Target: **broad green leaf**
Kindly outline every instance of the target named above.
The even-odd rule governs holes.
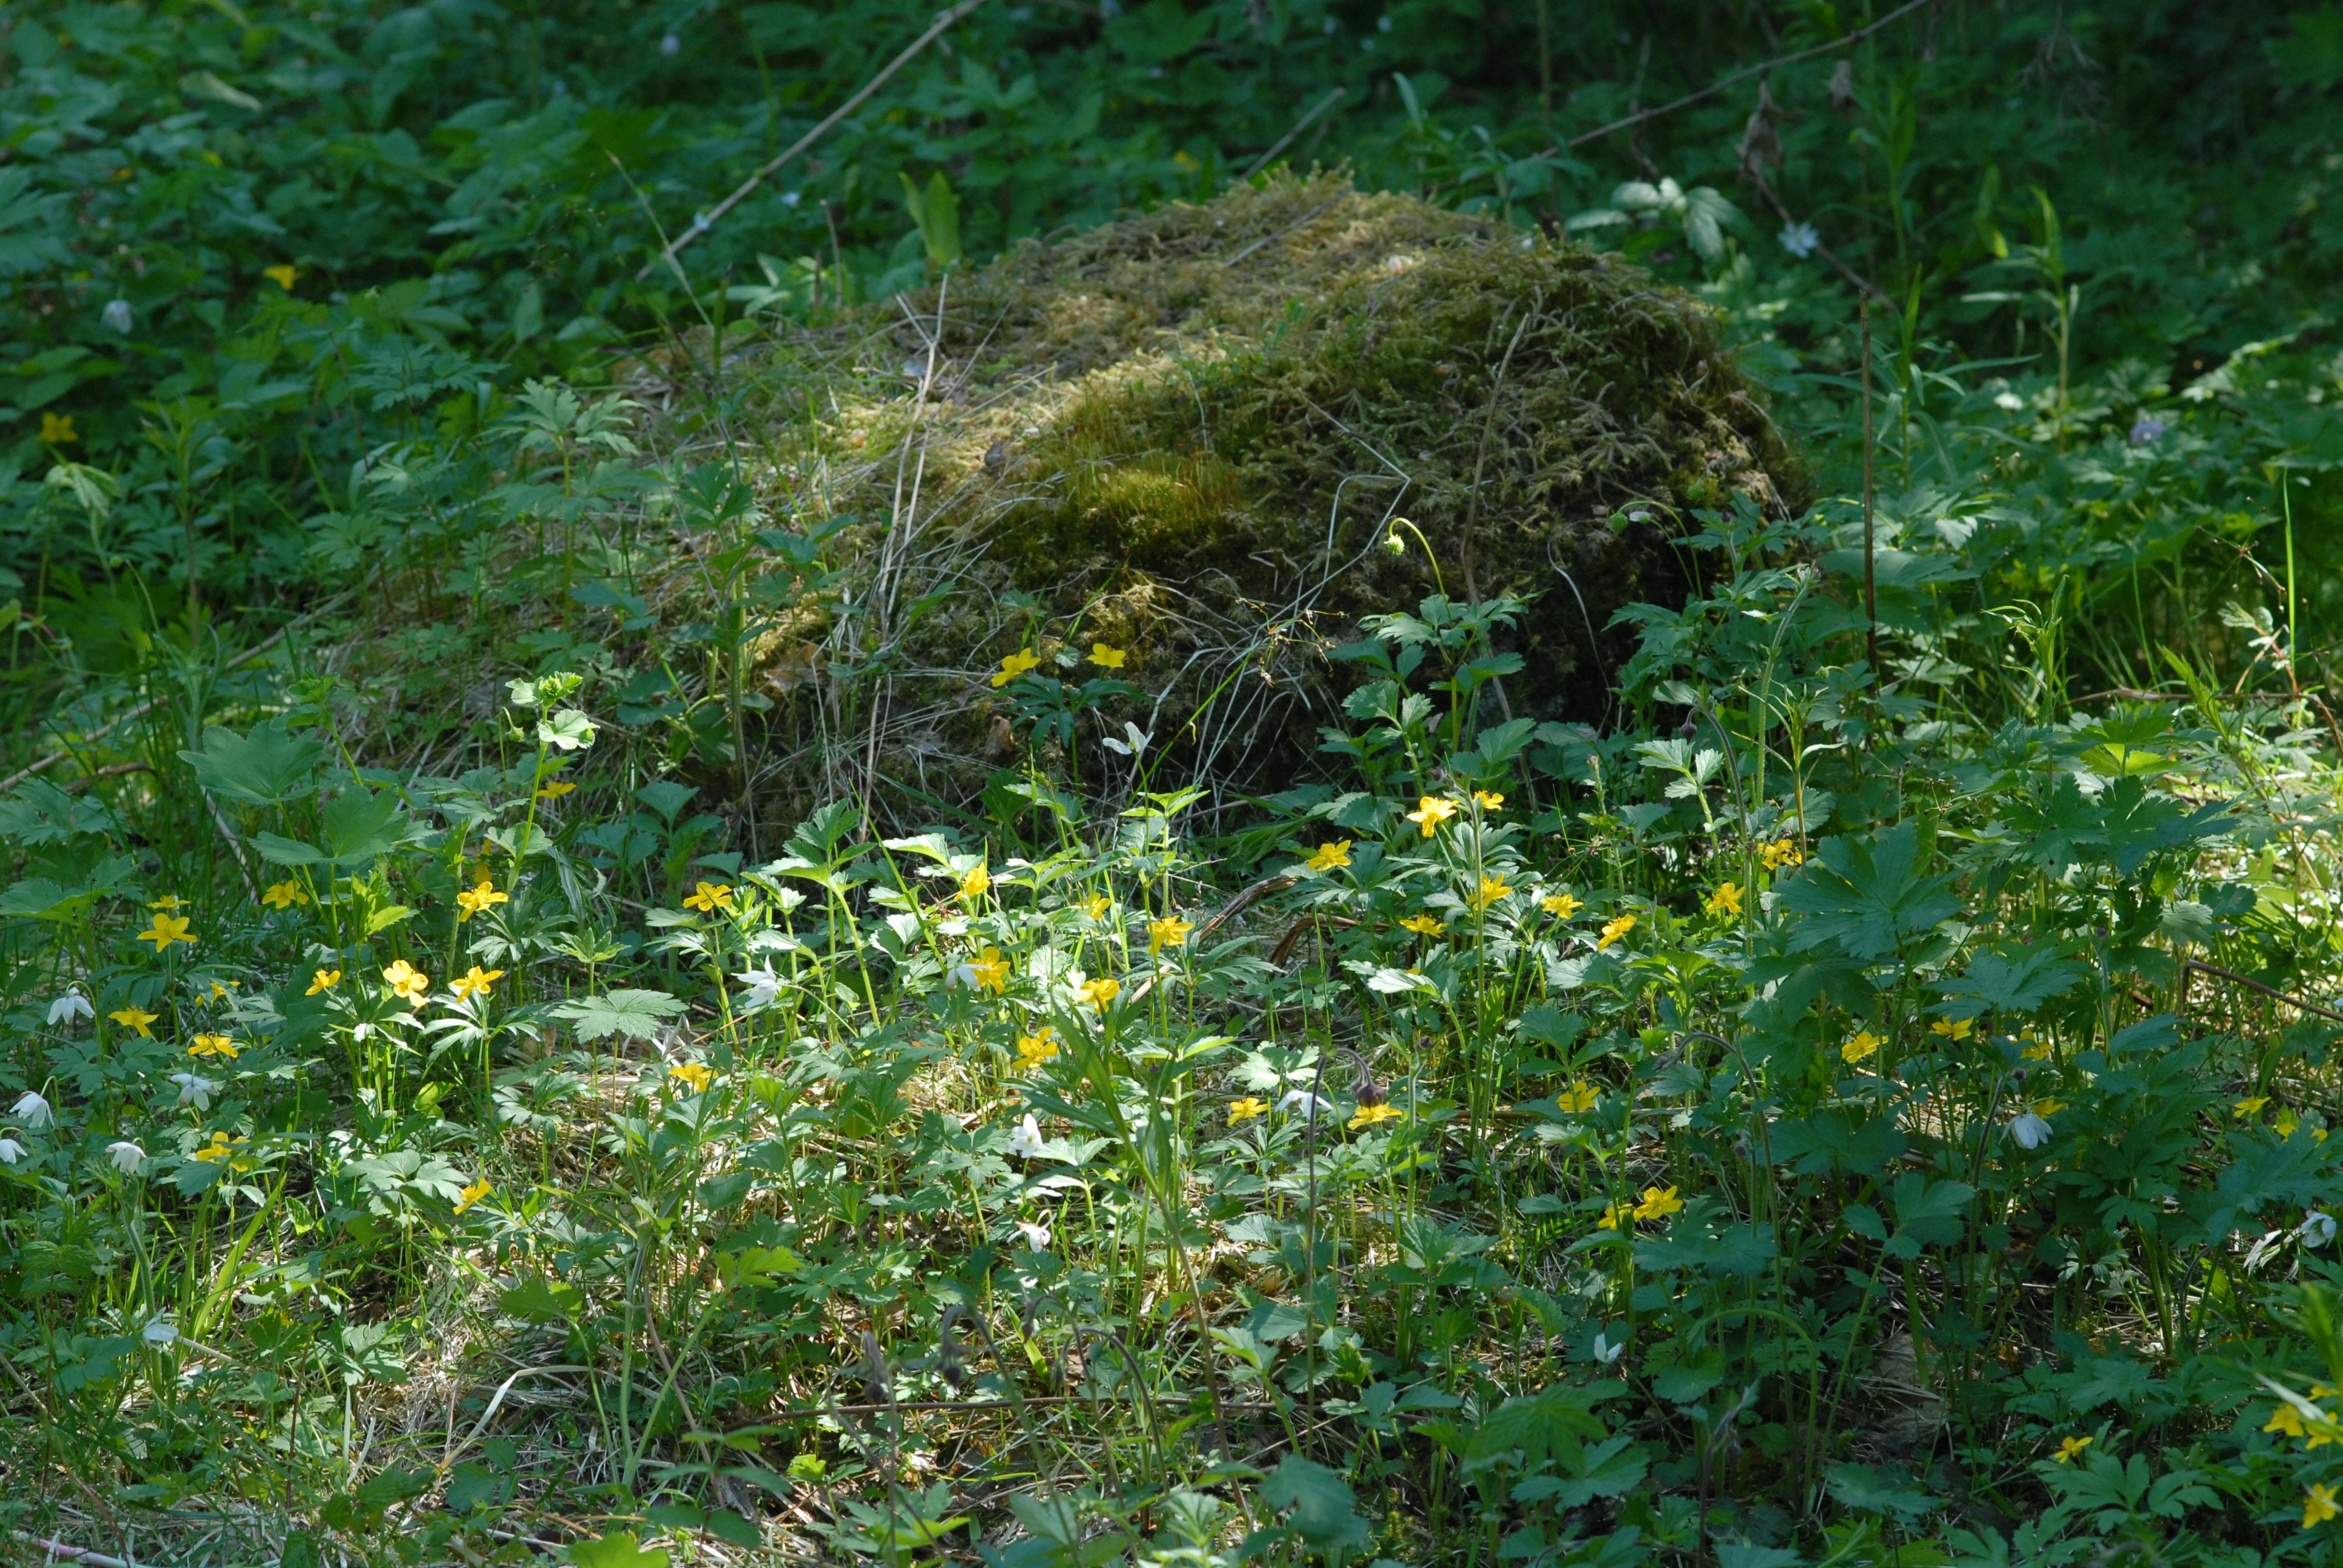
[[[121,831],[118,820],[104,803],[75,796],[43,779],[28,779],[10,797],[0,799],[0,836],[25,847],[38,847],[94,834],[110,834]]]
[[[289,800],[307,791],[317,766],[327,755],[325,745],[311,737],[292,735],[284,719],[266,719],[244,737],[218,726],[206,729],[201,750],[179,752],[180,758],[189,763],[204,789],[253,805],[275,805]]]
[[[59,923],[81,920],[100,898],[116,890],[136,867],[131,857],[110,857],[82,874],[63,879],[37,876],[19,880],[0,896],[0,915],[16,915]]]
[[[567,708],[558,710],[538,724],[537,733],[540,743],[565,751],[574,751],[593,745],[597,723],[579,709]]]
[[[2087,969],[2067,959],[2060,947],[2047,942],[2026,945],[2012,944],[1976,955],[1961,977],[1933,983],[1950,1000],[1938,1010],[1953,1019],[1972,1019],[1992,1010],[2013,1016],[2031,1013],[2049,999],[2063,994],[2088,974]]]
[[[1355,1514],[1353,1493],[1339,1473],[1296,1455],[1288,1455],[1260,1489],[1262,1500],[1273,1508],[1293,1510],[1291,1525],[1310,1547],[1322,1553],[1335,1549],[1349,1553],[1366,1546],[1371,1534],[1368,1523]]]
[[[1813,864],[1787,882],[1779,894],[1780,905],[1795,917],[1789,931],[1793,947],[1802,950],[1834,943],[1856,959],[1874,961],[1888,958],[1961,910],[1960,901],[1948,891],[1950,875],[1926,875],[1923,864],[1923,847],[1916,826],[1910,821],[1861,836],[1835,836],[1820,841]]]
[[[607,994],[562,1004],[553,1009],[553,1016],[571,1023],[579,1042],[591,1042],[617,1033],[645,1041],[655,1038],[665,1020],[684,1011],[684,1004],[663,991],[625,988]]]
[[[651,1550],[640,1547],[633,1533],[621,1530],[597,1539],[572,1543],[568,1551],[568,1561],[579,1568],[668,1568],[669,1554],[663,1549]]]

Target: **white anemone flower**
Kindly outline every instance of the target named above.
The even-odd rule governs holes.
[[[746,970],[735,978],[735,983],[747,988],[743,1002],[746,1007],[759,1010],[771,1005],[788,983],[769,962],[761,968]]]
[[[171,1344],[179,1338],[179,1331],[171,1321],[168,1313],[162,1313],[152,1320],[141,1330],[142,1337],[146,1342],[159,1346]]]
[[[118,1140],[108,1144],[106,1151],[116,1169],[122,1173],[134,1175],[137,1173],[146,1156],[145,1151],[137,1143],[125,1140]]]
[[[1591,1346],[1594,1359],[1604,1364],[1614,1364],[1621,1359],[1627,1345],[1624,1340],[1616,1343],[1612,1343],[1604,1333],[1597,1332]]]
[[[2314,1247],[2325,1246],[2335,1240],[2338,1231],[2338,1222],[2335,1218],[2322,1211],[2308,1211],[2302,1224],[2297,1229],[2296,1235]]]
[[[1016,1227],[1032,1251],[1039,1251],[1047,1249],[1052,1239],[1052,1233],[1050,1228],[1044,1224],[1018,1221]]]
[[[88,1000],[75,986],[53,1002],[46,1014],[48,1025],[71,1024],[76,1017],[90,1020],[95,1018],[94,1009]]]
[[[48,1127],[54,1119],[52,1106],[43,1096],[36,1092],[27,1091],[14,1105],[12,1114],[23,1122],[27,1129],[37,1131]]]
[[[221,1084],[198,1075],[186,1072],[170,1074],[170,1081],[179,1086],[178,1105],[194,1104],[199,1111],[208,1110],[211,1095],[218,1091]]]
[[[1036,1118],[1033,1114],[1028,1113],[1011,1135],[1007,1151],[1011,1154],[1025,1158],[1040,1158],[1045,1155],[1046,1146]]]
[[[1301,1115],[1306,1120],[1312,1120],[1321,1113],[1334,1109],[1332,1102],[1308,1091],[1297,1089],[1288,1091],[1279,1101],[1281,1111]]]
[[[118,334],[127,336],[134,327],[134,309],[126,299],[116,298],[106,304],[102,312],[102,320],[106,326]]]
[[[2009,1135],[2022,1150],[2032,1151],[2039,1148],[2052,1136],[2053,1128],[2047,1120],[2029,1110],[2013,1117],[2008,1125]]]
[[[12,1167],[26,1156],[25,1147],[12,1137],[0,1136],[0,1163]]]

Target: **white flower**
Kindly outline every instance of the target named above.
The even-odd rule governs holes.
[[[1026,1158],[1042,1158],[1047,1151],[1035,1115],[1028,1113],[1011,1134],[1008,1145],[1008,1153]]]
[[[2315,1247],[2327,1245],[2335,1240],[2338,1231],[2338,1221],[2331,1216],[2320,1211],[2309,1211],[2296,1232],[2297,1236]]]
[[[973,989],[979,982],[973,963],[963,962],[955,966],[947,975],[945,980],[946,986]]]
[[[1125,731],[1127,740],[1109,737],[1101,739],[1101,745],[1120,756],[1137,757],[1142,755],[1152,741],[1152,733],[1143,733],[1132,723],[1126,721]]]
[[[142,1331],[142,1337],[146,1342],[156,1345],[169,1345],[179,1338],[179,1332],[170,1321],[168,1313],[159,1314],[146,1324]]]
[[[1819,235],[1810,223],[1800,221],[1790,224],[1782,230],[1779,238],[1784,249],[1799,259],[1809,257],[1820,243]]]
[[[210,1096],[217,1091],[221,1086],[215,1081],[193,1073],[178,1072],[170,1075],[170,1081],[179,1086],[178,1105],[183,1106],[192,1103],[200,1111],[208,1111]]]
[[[1035,1222],[1017,1221],[1016,1227],[1032,1250],[1038,1251],[1048,1249],[1053,1234],[1048,1226]]]
[[[1314,1119],[1318,1114],[1333,1109],[1332,1103],[1305,1091],[1294,1090],[1287,1092],[1280,1101],[1280,1110],[1299,1114],[1307,1119]]]
[[[663,55],[673,56],[679,53],[681,47],[679,36],[672,31],[663,36],[659,45],[659,51]]]
[[[1598,1332],[1594,1339],[1592,1349],[1594,1359],[1604,1364],[1613,1364],[1618,1362],[1624,1353],[1626,1345],[1624,1340],[1614,1345],[1609,1342],[1604,1334]]]
[[[2009,1134],[2021,1149],[2030,1151],[2037,1149],[2050,1138],[2053,1129],[2047,1120],[2028,1110],[2014,1117],[2008,1124]]]
[[[37,1131],[45,1128],[54,1121],[51,1104],[36,1091],[26,1091],[14,1105],[12,1114],[24,1122],[27,1129]]]
[[[94,1008],[75,986],[53,1002],[47,1013],[47,1023],[53,1027],[62,1022],[69,1025],[77,1017],[84,1019],[95,1019]]]
[[[25,1156],[26,1149],[13,1137],[0,1136],[0,1163],[12,1167]]]
[[[102,313],[102,320],[106,327],[119,334],[126,336],[132,331],[134,322],[133,308],[126,299],[116,298],[107,303]]]
[[[2006,411],[2015,412],[2025,407],[2025,400],[2014,392],[2004,391],[1996,395],[1993,400],[1996,407]]]
[[[146,1156],[142,1147],[129,1141],[116,1141],[106,1146],[106,1151],[115,1168],[125,1174],[136,1174]]]
[[[794,208],[798,206],[801,199],[801,191],[792,190],[785,193],[781,198],[784,206]]]
[[[736,983],[748,989],[742,1002],[747,1008],[759,1010],[771,1005],[787,983],[769,962],[760,969],[746,970],[735,978]]]

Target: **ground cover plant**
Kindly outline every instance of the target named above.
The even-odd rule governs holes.
[[[2333,168],[2343,15],[1946,4],[1888,9],[1008,5],[970,9],[739,205],[717,207],[930,27],[888,8],[236,5],[24,9],[0,66],[0,304],[10,342],[0,614],[11,638],[0,867],[0,1528],[12,1555],[113,1563],[876,1562],[1699,1564],[2326,1562],[2343,1527],[2336,819]],[[1721,466],[1645,412],[1576,448],[1523,415],[1552,284],[1579,267],[1626,279],[1601,305],[1709,333],[1735,367],[1670,361],[1673,392],[1744,444]],[[1464,266],[1441,235],[1520,259],[1512,309],[1451,309],[1442,354],[1391,349],[1367,307]],[[1280,617],[1268,593],[1299,496],[1348,530],[1340,612]],[[1423,399],[1330,363],[1450,380],[1453,428],[1323,473],[1331,430],[1395,427]],[[1644,550],[1651,592],[1595,614],[1520,534]],[[1195,270],[1197,215],[1273,214],[1221,274]],[[1287,739],[1266,777],[1225,762],[1270,714]],[[1257,411],[1300,389],[1287,468]],[[1351,504],[1395,467],[1438,482]]]

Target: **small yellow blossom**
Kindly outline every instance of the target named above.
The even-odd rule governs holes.
[[[1566,891],[1545,896],[1540,900],[1542,909],[1550,916],[1562,920],[1569,920],[1584,906],[1583,901]]]
[[[1313,873],[1322,873],[1337,869],[1348,868],[1351,864],[1350,851],[1353,846],[1353,839],[1341,839],[1328,842],[1316,847],[1306,864],[1306,869]]]
[[[1085,900],[1081,907],[1085,914],[1091,920],[1103,920],[1111,909],[1111,900],[1107,895],[1100,894]]]
[[[1873,1034],[1867,1030],[1862,1030],[1842,1046],[1841,1052],[1843,1060],[1850,1064],[1857,1063],[1873,1057],[1885,1041],[1884,1038]]]
[[[158,910],[173,913],[188,905],[189,901],[176,895],[169,895],[149,903],[146,907],[151,910]]]
[[[1634,1205],[1623,1201],[1607,1206],[1596,1223],[1599,1229],[1617,1231],[1634,1214]]]
[[[555,779],[547,782],[538,787],[535,792],[535,799],[548,800],[557,800],[576,790],[578,785],[572,780]]]
[[[706,913],[713,913],[719,910],[730,915],[737,912],[734,898],[735,890],[732,885],[701,880],[697,883],[694,892],[684,900],[685,908]]]
[[[190,933],[191,917],[176,917],[167,913],[158,912],[154,915],[151,929],[136,934],[136,940],[154,942],[158,956],[175,943],[195,944],[195,940]]]
[[[1083,981],[1077,989],[1078,1000],[1090,1004],[1102,1013],[1119,996],[1121,989],[1120,981],[1111,977]]]
[[[342,973],[339,970],[318,969],[315,971],[312,981],[305,994],[312,996],[335,989],[341,980]]]
[[[215,980],[210,984],[208,1000],[216,1003],[228,997],[234,981],[222,981]]]
[[[1501,874],[1494,877],[1483,876],[1479,879],[1478,888],[1465,900],[1469,906],[1477,911],[1484,910],[1503,898],[1512,890]]]
[[[1761,862],[1767,870],[1777,870],[1785,866],[1795,866],[1802,863],[1804,858],[1792,839],[1785,838],[1779,840],[1762,845],[1759,849]]]
[[[2290,1109],[2282,1109],[2274,1119],[2273,1126],[2282,1138],[2290,1138],[2300,1125],[2298,1119]]]
[[[2233,1106],[2233,1115],[2241,1118],[2256,1116],[2269,1101],[2269,1096],[2254,1096],[2236,1101]]]
[[[1244,1097],[1233,1102],[1228,1110],[1228,1120],[1232,1124],[1266,1114],[1270,1108],[1268,1102],[1259,1098]]]
[[[152,1038],[151,1024],[158,1020],[159,1015],[148,1012],[134,1004],[108,1013],[107,1017],[121,1026],[135,1030],[140,1037]]]
[[[297,905],[307,905],[312,900],[299,883],[287,879],[270,885],[261,895],[262,901],[279,910]]]
[[[2062,1439],[2055,1459],[2061,1464],[2068,1463],[2082,1454],[2096,1440],[2091,1435],[2071,1436]]]
[[[197,1033],[189,1048],[189,1054],[200,1057],[224,1057],[234,1060],[240,1053],[240,1049],[230,1036],[215,1033]]]
[[[1644,1189],[1641,1201],[1634,1207],[1634,1213],[1636,1220],[1659,1220],[1681,1211],[1684,1205],[1677,1195],[1678,1188],[1673,1185],[1662,1189],[1655,1186]]]
[[[682,1082],[693,1092],[705,1091],[715,1080],[716,1073],[705,1064],[689,1061],[671,1067],[669,1070],[669,1076]]]
[[[1594,1111],[1599,1101],[1599,1091],[1592,1085],[1583,1081],[1574,1081],[1555,1099],[1559,1108],[1565,1112],[1582,1114]]]
[[[1010,681],[1038,667],[1041,661],[1039,657],[1024,650],[1003,658],[1001,668],[990,678],[990,685],[995,689],[1002,688]]]
[[[2343,1513],[2343,1506],[2339,1506],[2335,1487],[2322,1484],[2311,1484],[2306,1491],[2302,1526],[2307,1529]]]
[[[979,957],[967,966],[977,985],[996,994],[1004,994],[1011,973],[1011,966],[996,947],[986,946]]]
[[[1172,915],[1149,922],[1149,952],[1155,953],[1167,947],[1175,947],[1184,944],[1193,929],[1192,923]]]
[[[2299,1414],[2290,1404],[2280,1403],[2261,1431],[2298,1439],[2306,1436],[2306,1430]]]
[[[487,875],[481,875],[472,889],[458,893],[458,920],[459,924],[498,904],[509,902],[509,895],[496,890],[491,879]]]
[[[1020,1068],[1029,1071],[1060,1055],[1060,1044],[1048,1026],[1043,1026],[1037,1033],[1020,1037],[1016,1042]]]
[[[1633,930],[1638,922],[1634,915],[1623,915],[1605,922],[1601,930],[1596,950],[1602,951],[1617,942]]]
[[[411,1004],[420,1004],[428,990],[429,982],[427,975],[417,970],[406,959],[400,959],[381,971],[383,981],[393,993]]]
[[[1384,1121],[1397,1120],[1404,1114],[1397,1106],[1385,1102],[1371,1106],[1360,1106],[1347,1125],[1352,1130],[1360,1130],[1371,1127]]]
[[[1954,1042],[1966,1041],[1974,1033],[1975,1024],[1973,1020],[1963,1019],[1951,1020],[1940,1020],[1931,1023],[1929,1027],[1930,1032]]]
[[[2046,1119],[2065,1109],[2064,1102],[2054,1100],[2042,1100],[2032,1102],[2029,1108],[2033,1114]]]
[[[2048,1042],[2036,1040],[2030,1034],[2019,1037],[2026,1046],[2021,1052],[2021,1059],[2030,1060],[2046,1060],[2051,1057],[2052,1048]]]
[[[490,995],[493,982],[503,978],[506,972],[500,969],[485,970],[475,962],[467,973],[451,980],[451,988],[458,999],[468,999],[476,994],[485,999]]]
[[[1441,797],[1424,796],[1420,798],[1419,810],[1406,814],[1406,819],[1419,824],[1425,839],[1433,837],[1438,824],[1455,816],[1459,804],[1452,799]]]
[[[1483,811],[1493,812],[1502,809],[1506,797],[1501,792],[1483,790],[1475,790],[1473,796],[1473,803]]]
[[[1089,655],[1089,662],[1104,668],[1118,669],[1124,668],[1128,655],[1126,650],[1114,648],[1101,642],[1094,642]]]
[[[987,866],[980,864],[966,874],[960,882],[959,896],[962,899],[971,900],[981,897],[991,889],[992,881]]]
[[[299,275],[298,269],[289,264],[280,264],[262,269],[263,276],[276,282],[286,291],[290,293]]]
[[[455,1213],[461,1214],[493,1192],[493,1185],[483,1177],[464,1188],[455,1207]]]
[[[199,1162],[213,1163],[227,1161],[234,1170],[242,1171],[249,1168],[247,1163],[233,1157],[249,1141],[242,1137],[232,1138],[224,1131],[215,1131],[206,1146],[195,1151],[191,1157]]]
[[[1708,913],[1737,916],[1742,913],[1743,890],[1736,882],[1725,881],[1718,886],[1704,900],[1704,907]]]
[[[60,416],[45,412],[42,416],[40,439],[45,444],[55,446],[75,443],[80,439],[71,415]]]
[[[1403,920],[1400,923],[1403,928],[1425,937],[1437,937],[1444,934],[1446,929],[1443,923],[1429,914],[1419,914]]]

